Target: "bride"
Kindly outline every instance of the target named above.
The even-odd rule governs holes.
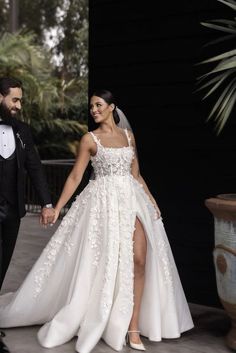
[[[101,337],[110,346],[119,352],[127,342],[133,349],[146,350],[139,336],[143,336],[157,342],[164,338],[176,338],[194,326],[162,220],[160,211],[144,180],[140,174],[134,136],[127,122],[123,125],[125,118],[118,108],[111,92],[106,90],[98,90],[92,95],[90,101],[90,112],[97,126],[96,130],[86,133],[81,139],[78,155],[72,170],[66,181],[60,197],[55,207],[54,224],[63,206],[68,202],[80,183],[87,165],[91,161],[94,176],[76,199],[26,278],[17,291],[0,296],[0,327],[5,328],[39,324],[38,339],[41,345],[48,348],[61,345],[77,336],[76,351],[82,353],[90,353]]]

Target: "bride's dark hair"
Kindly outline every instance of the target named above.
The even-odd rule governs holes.
[[[109,90],[103,89],[97,89],[99,90],[95,90],[91,96],[96,96],[101,98],[104,99],[105,102],[110,105],[110,104],[114,104],[115,106],[114,110],[113,111],[113,117],[116,124],[118,124],[120,122],[120,118],[118,114],[116,109],[117,105],[116,100],[114,96]]]

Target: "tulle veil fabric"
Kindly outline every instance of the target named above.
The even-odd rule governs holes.
[[[116,125],[123,129],[126,129],[132,132],[133,132],[129,121],[128,120],[126,116],[120,108],[117,107],[115,108],[119,116],[120,120],[118,124]]]

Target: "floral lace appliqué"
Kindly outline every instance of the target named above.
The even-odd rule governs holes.
[[[34,278],[36,286],[35,285],[34,297],[36,298],[41,292],[43,288],[43,285],[49,277],[58,255],[60,251],[66,252],[70,257],[72,249],[74,245],[71,239],[71,231],[73,227],[74,223],[75,212],[77,211],[76,205],[72,205],[71,209],[63,219],[60,224],[57,230],[50,240],[46,247],[44,248],[43,252],[45,255],[45,260],[43,264],[35,273]]]

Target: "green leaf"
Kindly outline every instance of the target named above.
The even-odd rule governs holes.
[[[208,20],[207,23],[221,23],[226,25],[235,27],[236,25],[235,21],[231,20],[223,19],[216,19],[212,20]]]
[[[236,68],[236,57],[234,57],[232,58],[223,60],[212,70],[205,74],[199,77],[201,78],[205,78],[210,75],[218,72],[230,69],[232,69]]]
[[[232,96],[229,102],[222,113],[218,120],[217,125],[216,123],[217,134],[219,134],[222,130],[227,121],[234,106],[236,98],[236,91]]]
[[[226,95],[219,108],[220,108],[216,116],[215,117],[215,121],[219,120],[219,118],[227,105],[230,100],[232,95],[236,92],[236,85],[235,83],[228,91]],[[236,78],[234,81],[234,83],[236,82]]]
[[[228,93],[230,87],[232,84],[230,83],[224,90],[216,102],[211,111],[207,119],[207,121],[210,120],[217,110],[222,103],[222,102],[227,94],[227,91]]]
[[[229,34],[231,35],[226,35],[211,41],[203,45],[203,47],[206,47],[217,44],[221,42],[224,42],[228,40],[231,40],[236,37],[236,34]]]
[[[222,73],[220,74],[215,77],[211,79],[207,82],[195,90],[195,92],[196,92],[205,88],[213,84],[219,80],[226,75],[226,73]],[[197,78],[198,82],[196,83],[199,85],[202,83],[200,82],[204,82],[204,78]],[[229,71],[233,71],[231,70],[233,69],[229,70]]]
[[[203,98],[204,99],[205,99],[210,95],[223,83],[226,78],[230,76],[232,72],[227,72],[227,73],[223,75],[223,76],[219,81],[219,77],[218,80],[218,81],[210,90]]]
[[[203,100],[209,97],[213,93],[221,88],[223,90],[213,106],[207,118],[207,121],[214,118],[217,135],[221,132],[231,113],[236,100],[236,50],[233,45],[232,49],[225,52],[202,61],[197,65],[215,63],[217,64],[206,73],[197,78],[198,90],[202,90],[208,88],[208,92],[203,96]],[[217,30],[228,34],[207,43],[205,46],[213,45],[233,39],[236,37],[236,16],[233,20],[225,19],[216,19],[205,22],[201,22],[202,25],[210,29]],[[236,0],[216,0],[234,10],[236,10]]]
[[[236,10],[236,3],[232,0],[216,0],[230,7],[235,10]]]
[[[228,27],[221,26],[207,22],[201,22],[202,25],[209,28],[216,30],[217,30],[228,33],[234,34],[236,33],[236,29],[226,28]]]
[[[234,50],[229,51],[213,57],[209,59],[202,61],[198,64],[201,64],[208,63],[221,60],[224,59],[235,56],[234,59],[236,64],[236,49],[232,49]]]

